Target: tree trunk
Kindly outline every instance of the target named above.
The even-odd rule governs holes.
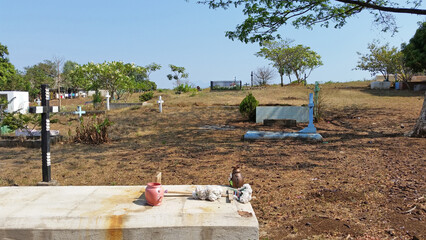
[[[408,135],[410,137],[414,137],[425,138],[426,136],[426,93],[425,91],[425,96],[421,112],[420,111],[420,115],[414,128],[413,131],[409,132]]]
[[[283,76],[284,75],[280,74],[281,81],[281,85],[283,88]]]

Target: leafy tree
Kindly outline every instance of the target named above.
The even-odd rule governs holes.
[[[256,83],[259,85],[266,85],[273,77],[274,79],[274,74],[273,69],[272,69],[268,67],[261,67],[256,70],[256,72],[254,72],[255,78]]]
[[[293,46],[289,44],[293,41],[287,40],[278,42],[274,41],[271,42],[269,41],[264,42],[262,47],[260,51],[256,53],[256,56],[263,57],[273,62],[273,66],[277,69],[280,75],[281,81],[281,86],[283,86],[283,75],[287,75],[291,81],[291,76],[294,75],[298,83],[306,83],[306,80],[309,76],[312,70],[322,65],[321,57],[317,53],[313,51],[308,47],[305,47],[301,45]]]
[[[371,43],[368,46],[369,53],[363,55],[359,52],[357,53],[360,57],[356,69],[368,71],[373,75],[380,73],[385,77],[386,81],[390,80],[389,79],[389,75],[392,74],[397,73],[397,71],[401,69],[402,55],[396,47],[390,47],[388,43],[384,45],[380,46],[380,42],[376,40]]]
[[[16,76],[16,71],[14,66],[10,63],[8,58],[7,57],[9,54],[7,46],[3,45],[0,42],[0,90],[11,90],[10,87],[10,83],[14,81],[11,80]]]
[[[87,90],[93,90],[97,91],[100,89],[105,89],[109,91],[113,97],[115,93],[118,100],[124,94],[133,91],[138,85],[135,79],[138,74],[146,74],[146,68],[132,64],[134,63],[112,62],[105,62],[101,64],[90,63],[80,66],[76,66],[74,70],[72,70],[70,74],[73,80],[77,80],[73,83]],[[157,87],[153,84],[151,85]]]
[[[402,51],[404,55],[404,61],[407,67],[411,68],[415,72],[421,72],[426,70],[426,22],[423,22],[417,30],[414,36],[410,40],[408,44],[402,44]]]
[[[76,83],[79,81],[77,80],[76,80],[72,77],[76,77],[72,74],[71,73],[79,66],[78,63],[68,60],[64,63],[62,71],[62,78],[63,78],[62,82],[62,86],[66,88],[74,88],[79,87]]]
[[[419,72],[426,71],[426,22],[423,22],[415,34],[410,40],[408,45],[402,45],[404,56],[404,60],[405,64],[414,70],[412,71]],[[426,91],[421,112],[419,117],[414,128],[408,135],[412,137],[426,137]]]
[[[158,64],[153,62],[154,63],[149,64],[145,66],[147,78],[148,81],[150,78],[150,74],[155,71],[160,70],[162,66]]]
[[[398,1],[368,0],[318,0],[314,1],[310,0],[208,0],[203,0],[198,3],[206,4],[211,8],[228,8],[232,6],[238,7],[243,5],[243,12],[247,17],[242,24],[236,26],[236,30],[226,32],[226,36],[232,40],[237,39],[245,43],[252,42],[262,42],[266,40],[270,41],[281,35],[274,34],[282,25],[291,24],[295,27],[298,28],[303,26],[309,28],[317,24],[323,27],[328,27],[333,24],[335,28],[339,28],[345,25],[348,18],[365,11],[369,11],[375,18],[374,22],[381,25],[383,31],[397,31],[395,20],[392,13],[405,13],[421,15],[426,15],[426,9],[417,9],[421,4],[421,0],[406,1],[406,5]]]
[[[25,67],[25,72],[24,79],[29,82],[30,82],[31,86],[29,93],[33,98],[37,97],[37,96],[40,92],[40,85],[43,84],[48,84],[53,87],[55,83],[55,76],[57,76],[57,70],[54,62],[53,62],[49,60],[44,60],[44,61],[35,65],[29,67]]]
[[[181,84],[181,79],[185,79],[189,77],[189,74],[185,72],[185,68],[184,67],[180,67],[170,64],[169,66],[172,72],[173,72],[172,74],[168,74],[167,77],[170,80],[176,80],[176,86],[180,86]]]

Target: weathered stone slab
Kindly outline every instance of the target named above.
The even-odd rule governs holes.
[[[371,82],[370,87],[371,85],[371,89],[390,89],[391,85],[391,82],[390,81],[386,81],[380,82],[381,81],[377,81],[375,82]]]
[[[308,107],[294,106],[259,106],[261,107],[256,107],[256,123],[263,123],[264,119],[292,119],[296,120],[297,123],[305,123],[309,121],[309,118],[308,113],[309,109]]]
[[[323,139],[321,135],[317,133],[303,133],[297,132],[293,133],[285,132],[281,132],[259,131],[248,131],[244,136],[244,140],[258,140],[279,139],[295,139],[311,141],[316,142],[321,142]]]
[[[225,197],[213,202],[192,199],[191,195],[181,194],[169,194],[165,197],[161,206],[152,207],[147,205],[144,195],[145,186],[54,186],[50,187],[0,187],[0,239],[127,239],[258,239],[259,235],[258,221],[250,204],[242,204],[235,201],[228,204]],[[163,186],[170,191],[191,192],[196,186],[182,186]]]

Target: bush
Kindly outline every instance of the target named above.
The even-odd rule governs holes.
[[[104,100],[103,99],[100,92],[98,90],[96,93],[92,95],[93,102],[94,104],[99,103],[100,103]]]
[[[242,100],[242,101],[239,106],[239,110],[242,115],[247,118],[251,121],[255,121],[256,119],[256,107],[257,107],[259,103],[254,96],[250,93]]]
[[[182,93],[186,93],[192,91],[196,91],[196,89],[191,87],[187,84],[182,84],[180,85],[174,89],[176,93],[179,93],[177,94],[184,92]]]
[[[82,117],[79,125],[76,129],[76,136],[74,137],[74,141],[79,143],[98,144],[109,142],[108,132],[107,131],[109,126],[113,124],[108,118],[103,119],[97,118],[95,114],[85,125]]]
[[[139,100],[140,102],[144,102],[149,100],[153,98],[154,92],[150,91],[146,92],[139,96]]]

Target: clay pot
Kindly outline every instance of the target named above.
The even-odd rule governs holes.
[[[231,187],[232,186],[234,188],[239,188],[243,186],[244,182],[244,180],[242,174],[241,174],[239,166],[235,166],[237,167],[233,167],[232,178],[231,177],[232,183]]]
[[[149,183],[148,183],[146,188],[145,191],[145,197],[147,201],[148,204],[152,206],[157,206],[161,205],[164,195],[164,190],[160,183],[156,183],[153,182]]]

